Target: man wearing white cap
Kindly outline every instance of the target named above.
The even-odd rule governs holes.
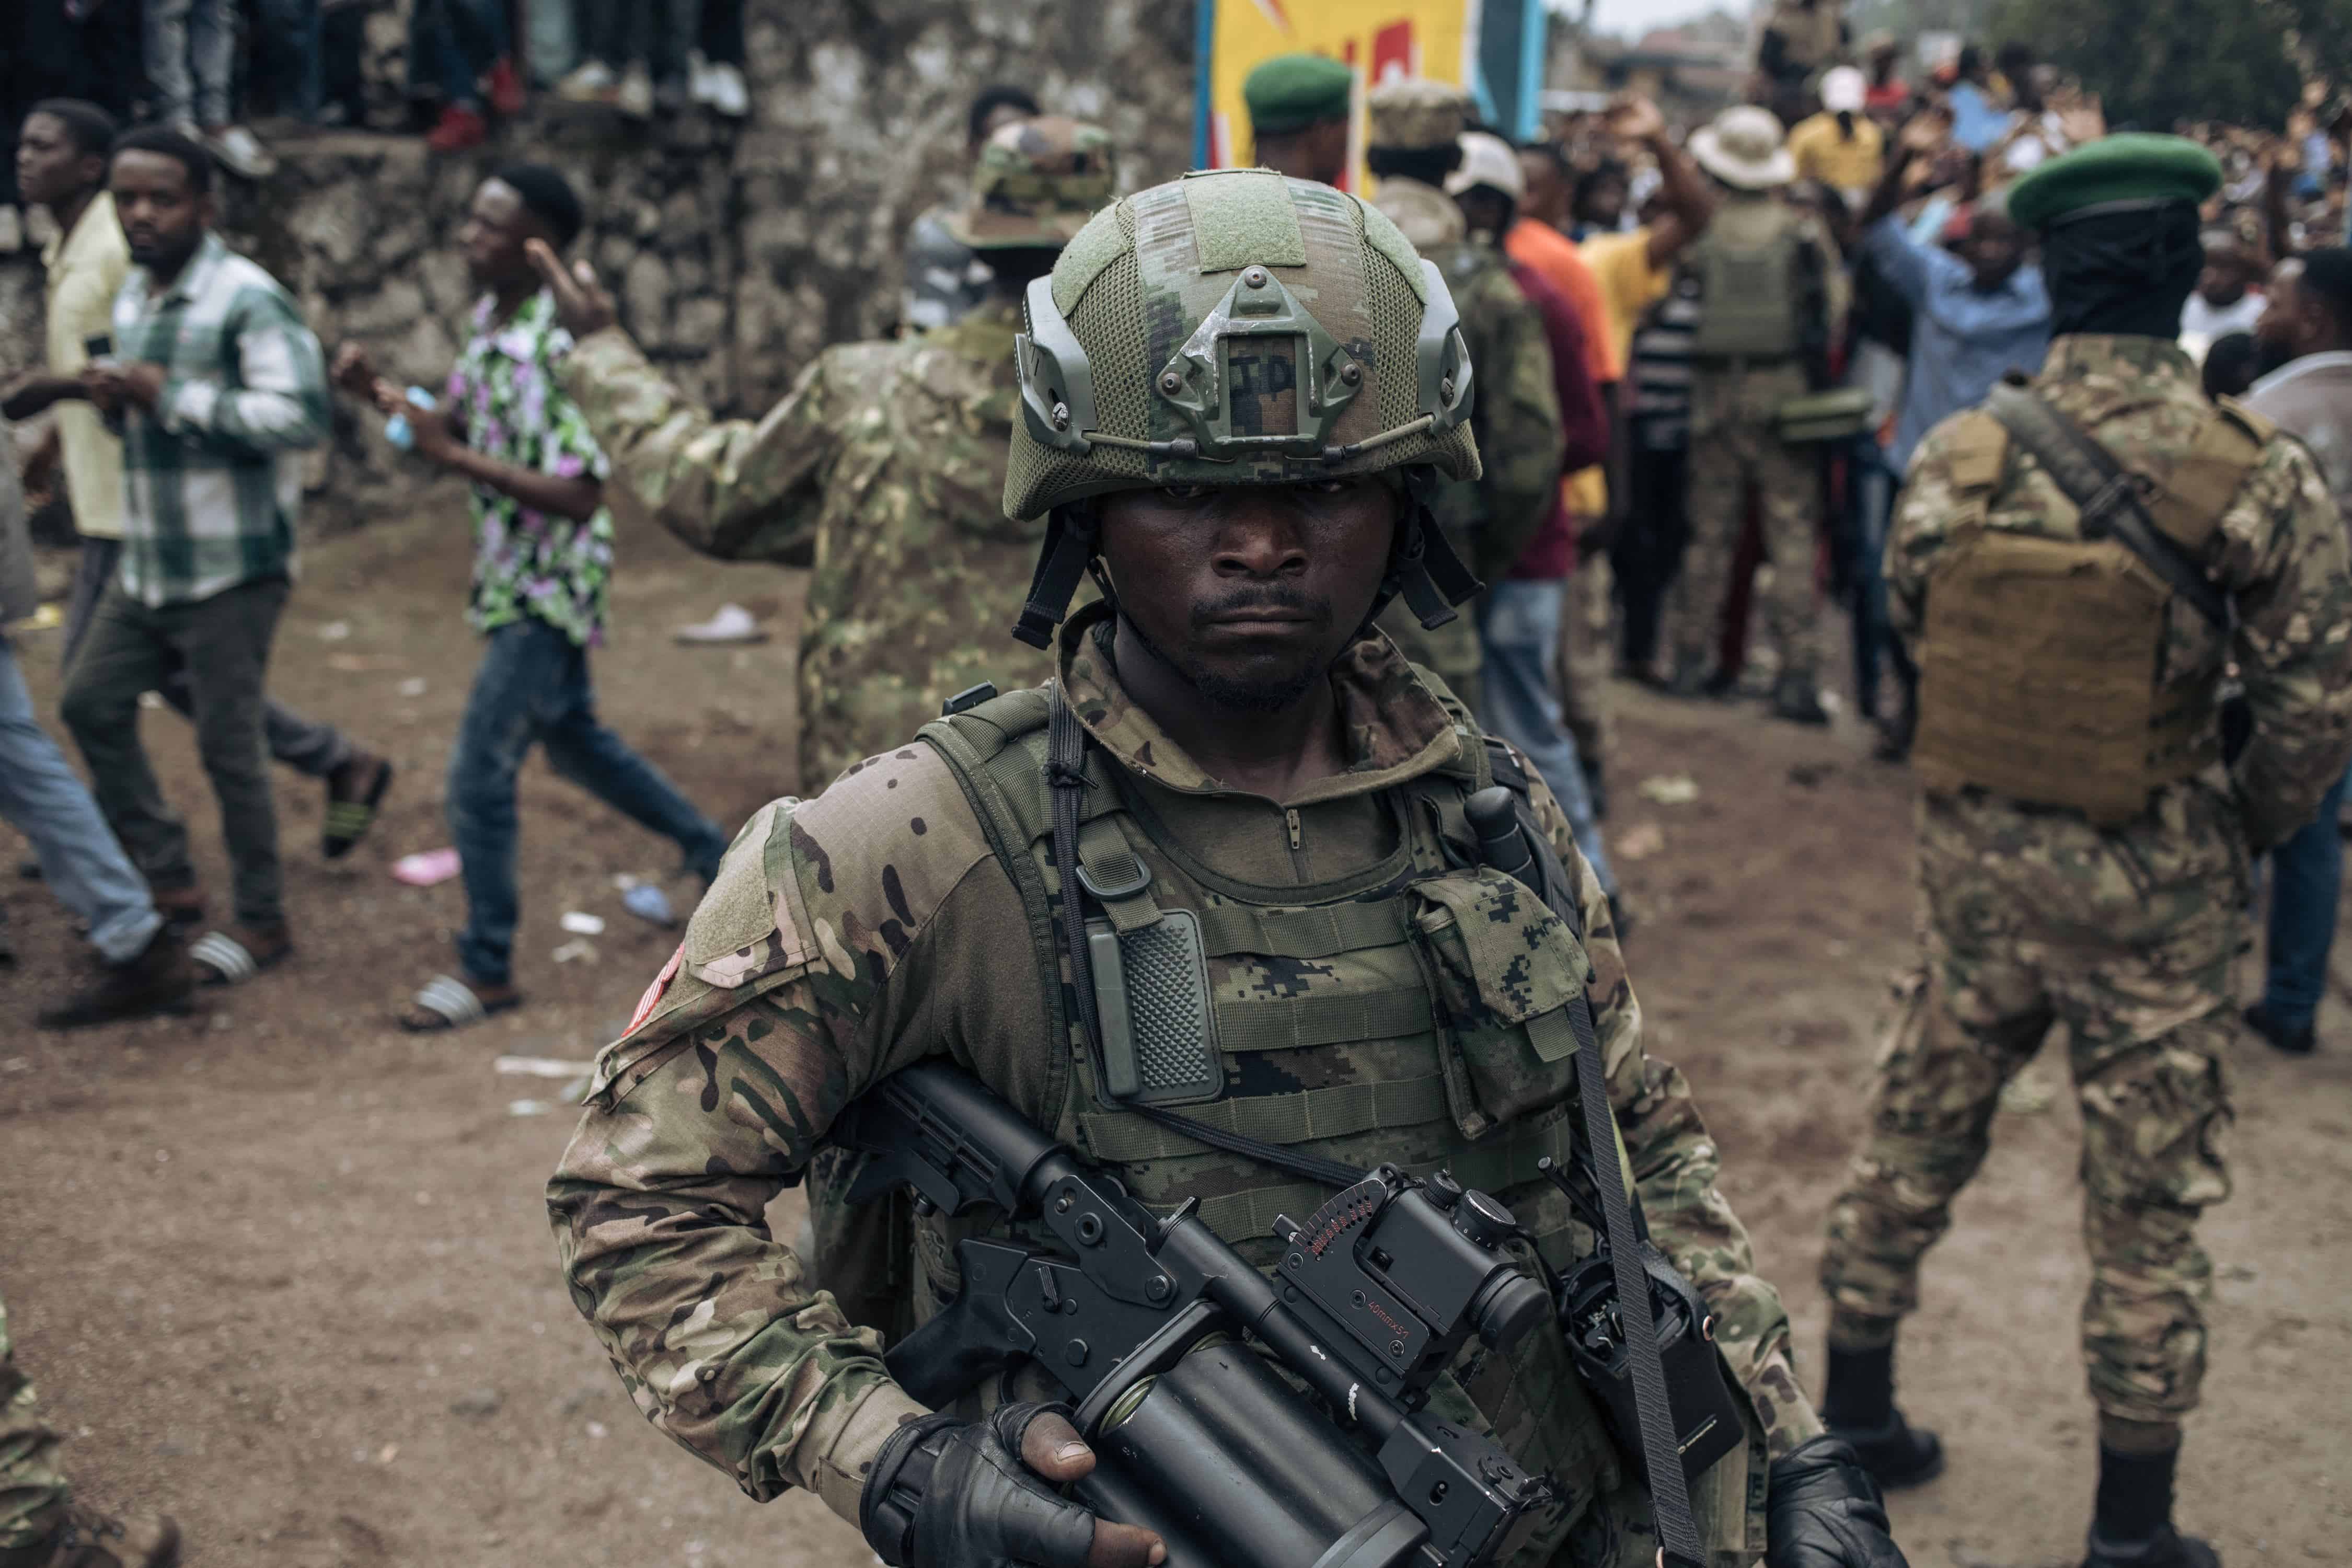
[[[1790,131],[1787,143],[1800,179],[1816,181],[1839,191],[1852,205],[1864,198],[1881,175],[1884,153],[1884,132],[1877,123],[1864,115],[1869,88],[1862,70],[1843,65],[1824,73],[1820,83],[1821,111],[1800,122]]]
[[[1717,619],[1728,587],[1749,484],[1757,490],[1772,582],[1764,600],[1767,623],[1782,658],[1772,704],[1779,717],[1803,723],[1827,723],[1815,684],[1819,656],[1813,568],[1820,496],[1818,468],[1807,449],[1784,443],[1778,432],[1778,412],[1826,380],[1831,245],[1813,219],[1776,195],[1797,173],[1778,121],[1763,108],[1731,107],[1690,139],[1691,155],[1725,192],[1706,231],[1685,254],[1678,287],[1698,301],[1699,318],[1694,337],[1687,549],[1670,602],[1674,690],[1687,696],[1727,691],[1734,672],[1712,669]]]

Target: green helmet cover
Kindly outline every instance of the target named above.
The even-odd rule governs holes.
[[[1388,218],[1351,195],[1262,169],[1201,172],[1136,194],[1097,214],[1068,245],[1052,274],[1031,284],[1017,353],[1023,417],[1014,425],[1004,501],[1008,518],[1032,520],[1066,503],[1114,490],[1179,484],[1283,484],[1420,467],[1475,479],[1480,465],[1468,424],[1474,376],[1453,302],[1437,268],[1423,260]]]

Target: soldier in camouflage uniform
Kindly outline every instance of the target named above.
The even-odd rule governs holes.
[[[1672,689],[1681,696],[1729,690],[1734,672],[1713,670],[1717,635],[1745,519],[1748,487],[1754,486],[1771,578],[1762,609],[1782,660],[1772,704],[1779,716],[1803,723],[1827,723],[1815,684],[1820,657],[1819,610],[1813,575],[1822,509],[1819,468],[1812,448],[1784,443],[1778,432],[1778,413],[1826,374],[1829,272],[1836,249],[1815,220],[1780,195],[1796,174],[1778,121],[1760,108],[1736,105],[1691,138],[1691,157],[1715,179],[1723,195],[1707,226],[1682,260],[1684,278],[1696,281],[1701,318],[1693,338],[1687,546],[1668,599],[1673,653]]]
[[[1034,1123],[1100,1161],[1159,1213],[1195,1197],[1203,1222],[1266,1267],[1275,1212],[1326,1194],[1160,1125],[1111,1099],[1093,1036],[1076,1017],[1048,810],[1047,731],[1084,744],[1076,865],[1129,860],[1117,916],[1194,945],[1202,1037],[1216,1081],[1179,1116],[1255,1131],[1324,1159],[1450,1168],[1510,1204],[1555,1265],[1593,1247],[1536,1160],[1576,1157],[1571,1068],[1536,1049],[1579,993],[1592,1000],[1610,1089],[1654,1239],[1707,1297],[1748,1439],[1695,1489],[1711,1568],[1737,1568],[1767,1548],[1773,1565],[1899,1565],[1869,1480],[1819,1427],[1789,1364],[1786,1316],[1715,1184],[1718,1158],[1682,1075],[1643,1052],[1639,1014],[1601,891],[1540,781],[1526,784],[1533,817],[1570,871],[1582,942],[1507,876],[1464,868],[1462,800],[1496,769],[1471,715],[1367,623],[1395,593],[1432,620],[1470,589],[1428,510],[1443,483],[1477,479],[1464,346],[1444,279],[1381,215],[1338,190],[1260,171],[1216,171],[1140,192],[1093,220],[1030,293],[1004,511],[1049,522],[1022,636],[1045,640],[1088,569],[1111,595],[1061,625],[1053,685],[987,700],[853,767],[814,801],[779,800],[754,816],[625,1034],[601,1055],[583,1120],[548,1190],[551,1219],[573,1295],[650,1421],[762,1500],[805,1486],[848,1521],[931,1460],[912,1536],[866,1530],[885,1562],[943,1568],[1017,1559],[1059,1568],[1152,1562],[1154,1540],[1034,1492],[1083,1473],[1091,1455],[1063,1419],[1034,1409],[1037,1371],[976,1390],[935,1419],[889,1379],[880,1349],[956,1293],[955,1243],[992,1225],[916,1214],[895,1280],[855,1311],[761,1225],[764,1206],[806,1172],[844,1106],[897,1068],[942,1055],[970,1069]],[[1659,1550],[1647,1503],[1551,1332],[1507,1356],[1465,1353],[1437,1396],[1562,1483],[1564,1500],[1516,1563],[1652,1564]],[[978,1469],[1055,1522],[1059,1545],[1012,1543],[996,1504],[949,1479]]]
[[[1113,147],[1106,131],[1067,119],[1044,116],[1000,127],[982,151],[972,204],[953,220],[960,240],[990,258],[995,279],[990,301],[950,326],[910,340],[835,345],[802,374],[788,398],[757,420],[718,420],[666,380],[613,320],[612,301],[586,272],[567,273],[551,251],[538,258],[577,343],[562,374],[611,466],[611,479],[684,542],[718,558],[811,566],[800,658],[800,788],[814,793],[855,760],[904,740],[952,694],[988,679],[1043,679],[1048,661],[1005,645],[1043,531],[1038,523],[1005,520],[998,508],[1015,397],[1012,353],[1023,287],[1050,268],[1064,242],[1113,194]]]
[[[1885,551],[1895,626],[1923,665],[1918,839],[1925,952],[1881,1059],[1868,1133],[1831,1215],[1822,1277],[1833,1309],[1825,1417],[1891,1485],[1935,1474],[1941,1448],[1893,1405],[1895,1326],[1918,1302],[1917,1266],[1985,1155],[2000,1091],[2063,1021],[2084,1121],[2084,1233],[2093,1268],[2082,1332],[2091,1394],[2100,1413],[2100,1479],[2088,1557],[2092,1568],[2211,1568],[2213,1552],[2169,1522],[2181,1419],[2199,1403],[2211,1267],[2192,1234],[2200,1210],[2228,1195],[2230,973],[2248,901],[2248,857],[2309,818],[2352,750],[2352,587],[2341,527],[2309,454],[2237,405],[2209,405],[2194,365],[2171,340],[2200,266],[2196,205],[2219,184],[2212,157],[2177,138],[2114,137],[2045,165],[2011,189],[2010,212],[2042,237],[2058,334],[2031,390],[2145,483],[2158,542],[2235,602],[2232,637],[2116,539],[2094,533],[2043,463],[1988,411],[1968,411],[1935,427],[1915,458]],[[2252,708],[2253,737],[2231,766],[2221,762],[2215,688],[2234,658]]]
[[[901,324],[902,332],[925,332],[950,325],[985,305],[994,292],[992,269],[987,260],[956,232],[960,205],[951,203],[923,212],[908,227],[905,245]],[[978,92],[968,108],[966,154],[975,168],[993,134],[1005,126],[1041,114],[1041,107],[1026,90],[998,83]]]
[[[1515,563],[1548,518],[1559,480],[1564,437],[1549,345],[1539,315],[1509,276],[1505,259],[1490,236],[1470,237],[1459,205],[1442,189],[1445,176],[1461,162],[1459,138],[1470,123],[1473,103],[1462,88],[1422,78],[1385,81],[1369,94],[1370,130],[1367,164],[1379,182],[1372,202],[1445,277],[1460,316],[1478,385],[1472,422],[1485,463],[1479,479],[1447,485],[1436,510],[1457,550],[1483,580],[1497,580]],[[1473,711],[1482,710],[1481,651],[1473,620],[1466,616],[1432,633],[1395,607],[1381,624],[1412,659],[1433,670]]]
[[[15,1365],[5,1300],[0,1301],[0,1568],[172,1568],[179,1557],[180,1531],[168,1517],[111,1519],[73,1500],[70,1487],[57,1459],[59,1437],[42,1419],[36,1392],[28,1377]]]

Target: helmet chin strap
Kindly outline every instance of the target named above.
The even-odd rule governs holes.
[[[1398,529],[1388,572],[1363,627],[1368,634],[1380,613],[1401,594],[1423,629],[1433,630],[1457,618],[1454,607],[1475,595],[1485,585],[1458,555],[1434,517],[1429,501],[1436,485],[1433,473],[1423,468],[1407,471],[1404,479],[1405,513]]]
[[[1051,648],[1055,628],[1066,615],[1071,596],[1094,559],[1099,538],[1099,521],[1094,508],[1084,503],[1067,503],[1052,509],[1045,539],[1025,605],[1011,632],[1015,639],[1041,650]]]

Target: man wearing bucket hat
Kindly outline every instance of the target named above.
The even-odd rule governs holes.
[[[1832,245],[1814,219],[1779,195],[1796,173],[1777,120],[1762,108],[1735,105],[1691,137],[1691,156],[1723,190],[1706,231],[1684,254],[1678,287],[1696,300],[1699,320],[1692,342],[1691,437],[1687,500],[1689,542],[1669,597],[1673,690],[1681,695],[1719,694],[1729,689],[1733,672],[1713,670],[1717,622],[1728,591],[1750,485],[1756,490],[1772,580],[1763,608],[1782,659],[1772,701],[1777,715],[1801,723],[1827,723],[1815,684],[1820,654],[1813,574],[1821,502],[1819,468],[1810,449],[1782,440],[1778,426],[1781,409],[1807,394],[1825,374]]]
[[[2308,821],[2352,754],[2352,579],[2341,525],[2310,454],[2242,405],[2206,401],[2194,365],[2172,340],[2202,265],[2197,207],[2221,183],[2214,157],[2179,137],[2119,134],[2046,163],[2009,189],[2011,217],[2039,237],[2055,334],[2040,374],[1936,426],[1916,449],[1885,550],[1893,622],[1923,667],[1916,767],[1924,954],[1878,1068],[1868,1137],[1830,1215],[1822,1278],[1832,1309],[1825,1417],[1890,1485],[1926,1479],[1943,1464],[1935,1436],[1909,1426],[1892,1398],[1895,1329],[1918,1304],[1918,1267],[1986,1153],[2000,1090],[2063,1022],[2084,1127],[2081,1170],[2092,1283],[2082,1313],[2083,1352],[2099,1424],[2098,1481],[2085,1568],[2213,1568],[2218,1555],[2170,1520],[2182,1422],[2200,1401],[2212,1267],[2193,1235],[2201,1210],[2230,1194],[2223,1144],[2232,1116],[2223,1068],[2233,1032],[2231,973],[2247,901],[2247,858]],[[2225,763],[2217,690],[2233,661],[2252,711],[2252,738]]]
[[[814,565],[800,655],[800,788],[814,793],[848,763],[904,738],[955,692],[986,679],[1042,679],[1046,661],[1002,646],[1001,627],[1015,613],[1040,529],[999,516],[1021,292],[1114,191],[1111,137],[1096,125],[1048,115],[1000,126],[981,150],[971,200],[948,226],[996,273],[992,301],[950,326],[906,341],[835,345],[803,374],[787,399],[757,420],[717,420],[658,372],[614,321],[611,300],[583,269],[568,273],[550,253],[540,263],[580,342],[562,374],[612,466],[612,480],[690,546],[722,559]]]
[[[1431,512],[1446,484],[1479,477],[1469,403],[1482,393],[1444,273],[1357,197],[1263,170],[1223,170],[1148,188],[1097,216],[1027,292],[1004,512],[1045,532],[1016,637],[1055,650],[1052,684],[968,700],[809,802],[778,801],[754,817],[627,1034],[603,1053],[582,1124],[548,1191],[573,1296],[651,1420],[760,1498],[811,1488],[891,1565],[1143,1568],[1182,1544],[1097,1517],[1056,1490],[1097,1463],[1036,1363],[1018,1361],[932,1411],[890,1377],[880,1350],[955,1296],[957,1246],[1021,1234],[1008,1220],[918,1211],[891,1298],[860,1321],[762,1223],[764,1205],[801,1174],[848,1102],[898,1068],[950,1056],[1034,1126],[1079,1145],[1147,1209],[1186,1212],[1266,1269],[1279,1259],[1275,1215],[1327,1200],[1332,1164],[1447,1168],[1510,1205],[1553,1268],[1592,1250],[1546,1169],[1591,1152],[1572,1124],[1574,1070],[1529,1044],[1559,1009],[1591,1007],[1606,1083],[1656,1248],[1699,1281],[1743,1443],[1721,1454],[1675,1507],[1682,1467],[1666,1460],[1656,1507],[1548,1325],[1505,1355],[1464,1357],[1432,1397],[1554,1482],[1511,1566],[1894,1568],[1901,1563],[1870,1480],[1817,1427],[1785,1359],[1786,1317],[1715,1184],[1717,1158],[1681,1074],[1646,1056],[1608,905],[1540,781],[1370,624],[1391,598],[1435,623],[1476,590]],[[1454,841],[1490,780],[1522,811],[1521,841],[1559,858],[1546,902]],[[1321,1561],[1404,1562],[1395,1515]],[[1092,574],[1104,597],[1069,615],[1072,590]]]
[[[1560,471],[1563,441],[1550,353],[1540,318],[1508,273],[1505,256],[1490,237],[1470,237],[1460,206],[1443,186],[1461,163],[1460,138],[1469,126],[1472,101],[1463,88],[1426,79],[1396,79],[1370,93],[1370,141],[1367,164],[1379,182],[1372,202],[1444,276],[1455,305],[1480,389],[1471,418],[1486,461],[1478,477],[1452,479],[1442,488],[1433,510],[1456,551],[1481,580],[1495,580],[1508,571],[1549,515]],[[1401,608],[1391,611],[1385,628],[1415,661],[1433,670],[1473,711],[1481,708],[1483,657],[1475,629],[1465,617],[1430,631]]]

